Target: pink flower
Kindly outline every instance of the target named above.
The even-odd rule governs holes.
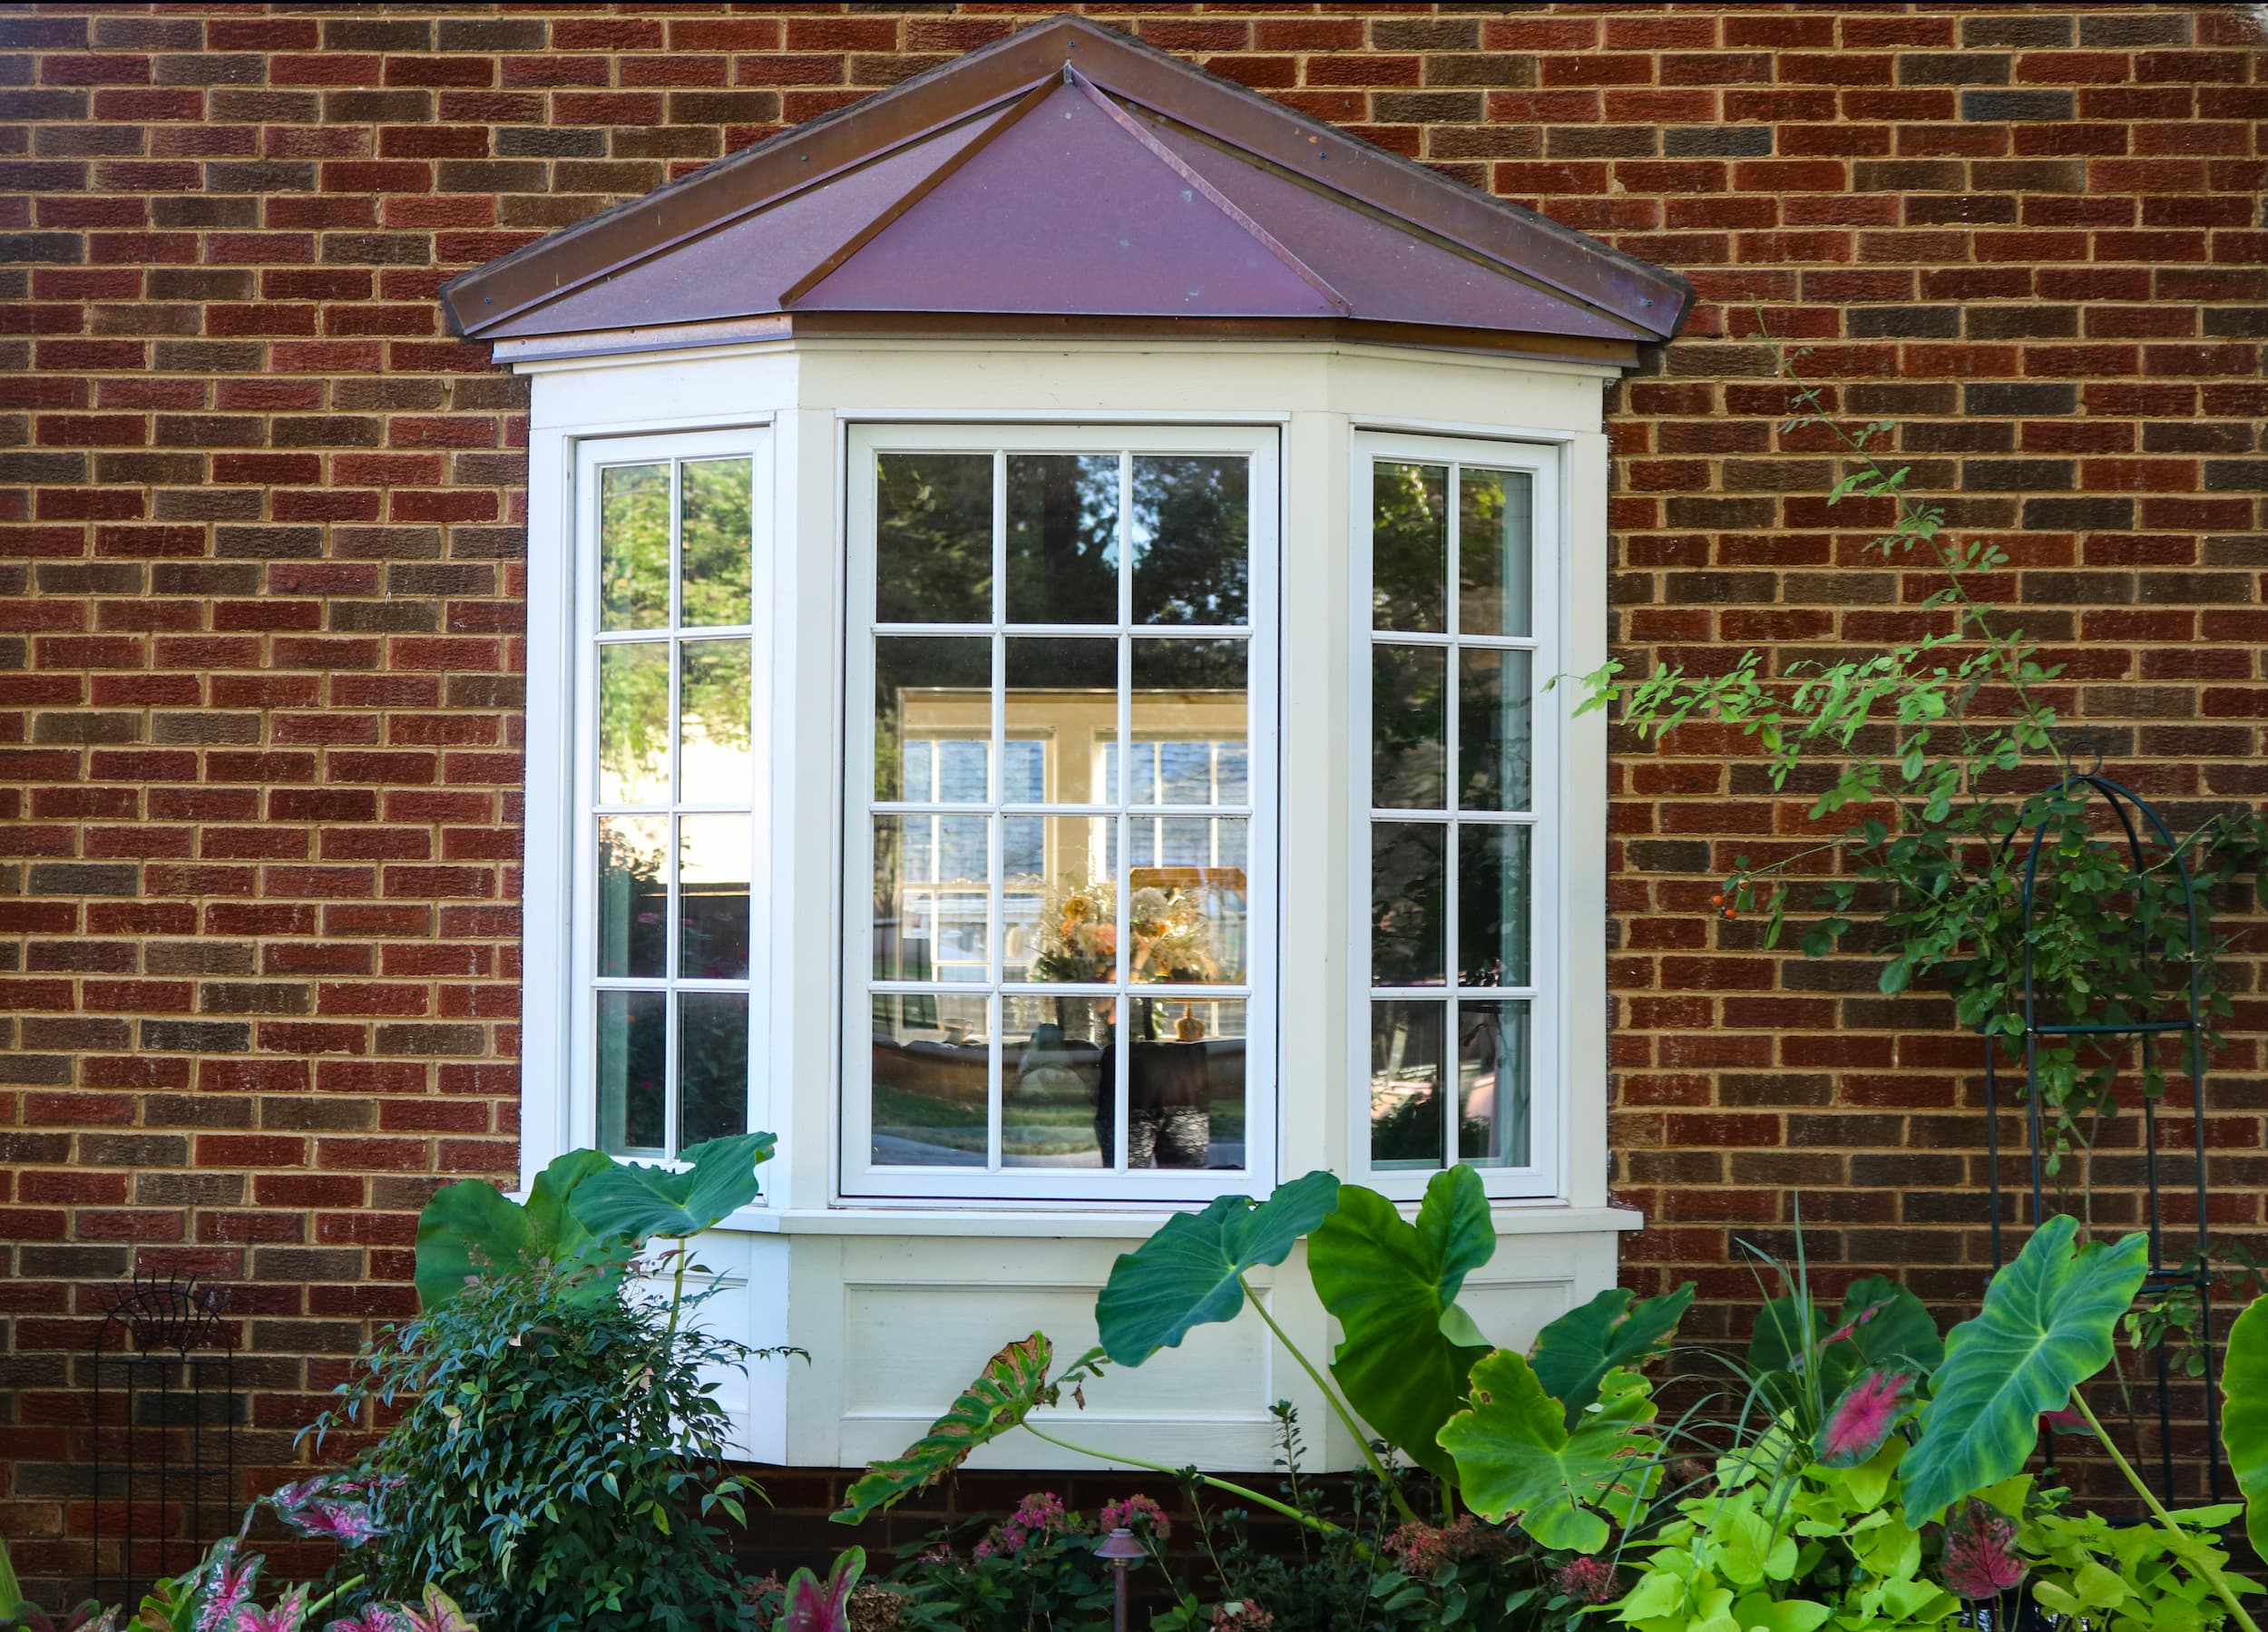
[[[1274,1625],[1272,1612],[1248,1600],[1230,1600],[1216,1606],[1211,1613],[1210,1627],[1217,1632],[1265,1632]]]
[[[2015,1527],[2009,1519],[1982,1500],[1972,1496],[1968,1499],[1957,1516],[1947,1520],[1943,1577],[1946,1587],[1960,1598],[1974,1600],[1992,1598],[2022,1583],[2027,1567],[2015,1552]]]
[[[1106,1503],[1100,1510],[1099,1523],[1104,1531],[1123,1528],[1140,1533],[1145,1528],[1157,1539],[1165,1539],[1171,1535],[1171,1525],[1159,1504],[1145,1495],[1135,1494],[1122,1500]]]
[[[1878,1367],[1861,1373],[1833,1404],[1820,1430],[1815,1447],[1820,1464],[1832,1468],[1852,1467],[1867,1461],[1879,1451],[1910,1404],[1916,1382],[1913,1373],[1901,1369]]]
[[[1026,1495],[1012,1514],[993,1528],[973,1550],[976,1557],[1016,1556],[1034,1542],[1071,1532],[1078,1528],[1076,1515],[1070,1513],[1053,1492],[1036,1492]]]
[[[1621,1595],[1616,1569],[1611,1562],[1602,1558],[1579,1556],[1571,1559],[1557,1572],[1554,1580],[1555,1589],[1560,1597],[1579,1604],[1596,1606],[1610,1603]]]

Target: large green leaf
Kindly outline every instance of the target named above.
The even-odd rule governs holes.
[[[545,1259],[559,1264],[598,1256],[601,1242],[572,1216],[570,1204],[577,1188],[593,1174],[615,1167],[603,1152],[578,1149],[553,1159],[533,1182],[526,1205],[516,1205],[483,1181],[464,1181],[438,1190],[421,1212],[416,1237],[415,1282],[422,1308],[430,1310],[454,1297],[470,1277],[484,1273],[510,1273]],[[601,1270],[578,1294],[591,1300],[611,1299],[622,1275],[619,1264]]]
[[[1545,1392],[1559,1402],[1569,1428],[1597,1398],[1601,1381],[1612,1369],[1639,1370],[1665,1348],[1696,1295],[1695,1284],[1688,1282],[1668,1294],[1632,1303],[1633,1295],[1626,1289],[1609,1288],[1543,1326],[1530,1351],[1530,1365]]]
[[[1452,1417],[1438,1437],[1454,1458],[1463,1500],[1476,1513],[1493,1522],[1510,1515],[1540,1545],[1594,1554],[1608,1543],[1610,1520],[1628,1529],[1661,1477],[1657,1442],[1644,1429],[1657,1411],[1645,1379],[1628,1371],[1611,1370],[1600,1383],[1598,1402],[1569,1431],[1559,1402],[1545,1392],[1530,1364],[1517,1353],[1498,1349],[1476,1363],[1471,1374],[1471,1407]]]
[[[1020,1425],[1037,1404],[1052,1402],[1056,1391],[1047,1379],[1052,1347],[1044,1334],[1038,1333],[1003,1346],[932,1429],[898,1458],[873,1463],[846,1493],[844,1508],[831,1516],[836,1522],[855,1523],[956,1468],[977,1448]]]
[[[1280,1187],[1262,1204],[1242,1196],[1218,1197],[1198,1214],[1177,1214],[1133,1252],[1119,1256],[1095,1307],[1101,1346],[1111,1362],[1138,1366],[1163,1347],[1176,1346],[1197,1325],[1232,1319],[1246,1299],[1241,1275],[1256,1266],[1282,1264],[1300,1237],[1315,1229],[1338,1206],[1339,1181],[1320,1169]]]
[[[2240,1490],[2246,1499],[2246,1529],[2255,1550],[2268,1557],[2268,1297],[2262,1297],[2243,1311],[2230,1328],[2223,1370],[2222,1437]]]
[[[610,1163],[606,1170],[592,1173],[575,1187],[568,1204],[574,1217],[590,1234],[602,1238],[621,1236],[637,1245],[654,1237],[682,1239],[710,1228],[760,1194],[754,1168],[771,1155],[777,1137],[767,1131],[707,1141],[682,1152],[689,1166],[679,1172],[644,1165]]]
[[[1834,1316],[1794,1295],[1772,1299],[1760,1310],[1748,1351],[1748,1367],[1776,1410],[1801,1406],[1808,1397],[1798,1378],[1806,1365],[1817,1365],[1821,1405],[1836,1400],[1862,1372],[1872,1369],[1907,1369],[1925,1376],[1934,1372],[1943,1356],[1943,1342],[1926,1306],[1908,1288],[1884,1276],[1868,1276],[1853,1283]]]
[[[532,1250],[556,1262],[580,1256],[599,1240],[572,1213],[573,1193],[589,1178],[615,1167],[612,1158],[600,1150],[581,1148],[555,1158],[538,1175],[531,1186],[524,1207],[530,1227]]]
[[[2040,1226],[2016,1259],[1994,1275],[1979,1315],[1953,1328],[1934,1382],[1934,1395],[1920,1417],[1921,1433],[1901,1469],[1906,1521],[1917,1529],[1962,1498],[2021,1471],[2037,1443],[2039,1415],[2066,1407],[2075,1388],[2110,1362],[2116,1322],[2131,1305],[2146,1274],[2147,1238],[2137,1232],[2113,1245],[2094,1244],[2074,1251],[2075,1219],[2058,1215]]]
[[[1374,1191],[1351,1185],[1339,1187],[1337,1208],[1314,1231],[1307,1259],[1318,1296],[1344,1331],[1331,1370],[1350,1405],[1378,1432],[1443,1479],[1454,1477],[1454,1461],[1435,1441],[1441,1428],[1461,1405],[1471,1366],[1490,1347],[1462,1341],[1474,1329],[1455,1301],[1468,1273],[1489,1260],[1497,1244],[1484,1187],[1476,1169],[1460,1165],[1437,1173],[1429,1184],[1414,1224],[1403,1219],[1394,1204]]]

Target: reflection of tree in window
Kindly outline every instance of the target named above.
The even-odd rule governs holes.
[[[1134,620],[1149,624],[1240,624],[1247,621],[1249,465],[1245,458],[1137,456],[1133,460]]]
[[[1117,562],[1119,460],[1116,455],[1012,454],[1007,457],[1006,548],[1009,621],[1028,623],[1117,623],[1118,618]]]
[[[989,622],[992,617],[992,493],[993,461],[988,454],[886,454],[878,457],[876,613],[879,621]]]

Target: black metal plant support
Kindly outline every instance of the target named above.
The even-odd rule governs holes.
[[[2091,1038],[2123,1047],[2131,1040],[2148,1047],[2156,1037],[2178,1034],[2190,1086],[2191,1151],[2195,1211],[2195,1255],[2174,1263],[2167,1262],[2159,1163],[2161,1105],[2145,1097],[2142,1148],[2149,1258],[2144,1293],[2161,1295],[2185,1285],[2194,1291],[2198,1314],[2195,1341],[2203,1358],[2209,1500],[2219,1501],[2221,1486],[2209,1250],[2204,1113],[2205,1039],[2199,960],[2204,954],[2196,893],[2185,856],[2167,825],[2147,800],[2096,772],[2074,774],[2027,806],[2027,822],[2003,842],[2004,860],[2028,831],[2021,885],[2021,925],[2025,951],[2021,1015],[2032,1226],[2045,1217],[2047,1148],[2050,1136],[2038,1092],[2038,1051],[2043,1039]],[[2041,1018],[2032,967],[2035,895],[2049,826],[2036,814],[2041,806],[2074,792],[2101,798],[2118,824],[2134,872],[2144,870],[2146,843],[2160,844],[2178,874],[2189,951],[2181,1018],[2065,1021]],[[1999,1060],[2005,1040],[1989,1035],[1985,1041],[1985,1099],[1992,1263],[1997,1271],[2004,1260],[1999,1131]],[[2165,1342],[2155,1346],[2161,1493],[2170,1504],[2180,1498],[2175,1485],[2171,1366]]]
[[[105,1602],[134,1601],[142,1586],[193,1564],[215,1536],[207,1530],[208,1507],[223,1528],[230,1521],[236,1493],[235,1435],[238,1419],[234,1334],[212,1295],[189,1279],[137,1275],[107,1292],[92,1361],[94,1433],[93,1596]],[[104,1507],[114,1499],[122,1521],[116,1595],[103,1594]],[[103,1416],[106,1378],[122,1392],[122,1410],[115,1429]],[[218,1492],[209,1490],[215,1473],[226,1481]],[[108,1451],[114,1444],[123,1466],[113,1466]],[[154,1494],[154,1511],[142,1510]]]

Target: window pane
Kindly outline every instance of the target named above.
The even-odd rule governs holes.
[[[1372,983],[1380,987],[1441,985],[1445,981],[1442,903],[1444,885],[1444,827],[1441,825],[1379,822],[1372,826]]]
[[[641,642],[603,645],[600,651],[599,725],[600,803],[614,805],[656,805],[669,802],[670,768],[669,717],[670,648],[666,642]]]
[[[1153,833],[1158,859],[1147,865],[1139,855],[1129,870],[1129,979],[1139,982],[1237,984],[1246,979],[1248,905],[1246,859],[1248,823],[1241,818],[1133,819],[1137,834]]]
[[[1372,570],[1374,629],[1433,634],[1446,630],[1447,532],[1447,466],[1379,462],[1374,465]]]
[[[1459,626],[1461,632],[1494,636],[1525,636],[1532,634],[1532,475],[1529,473],[1464,469],[1460,472],[1459,565]]]
[[[1094,639],[1010,638],[1006,641],[1005,735],[1018,743],[1015,779],[1026,797],[1032,793],[1032,746],[1040,748],[1039,796],[1051,803],[1080,804],[1115,801],[1116,788],[1100,785],[1113,760],[1102,751],[1116,741],[1118,711],[1118,641],[1105,637]]]
[[[1003,998],[1002,1153],[1004,1166],[1092,1168],[1109,1167],[1114,1157],[1105,1138],[1115,1078],[1112,1000],[1100,998],[1012,996]]]
[[[1444,1163],[1441,1095],[1444,1004],[1429,1002],[1376,1002],[1371,1005],[1370,1131],[1372,1166],[1380,1168],[1440,1168]]]
[[[667,938],[667,816],[601,816],[598,827],[597,973],[602,977],[661,978],[666,974]]]
[[[1459,1006],[1458,1090],[1459,1109],[1459,1160],[1483,1167],[1524,1167],[1531,1165],[1530,1142],[1530,1004],[1524,1002],[1467,1002]]]
[[[682,801],[690,804],[748,804],[754,796],[754,767],[751,738],[751,642],[744,640],[689,640],[680,644],[680,736]]]
[[[1531,828],[1526,826],[1471,824],[1459,828],[1459,984],[1469,987],[1519,987],[1530,984],[1530,866]]]
[[[682,492],[680,624],[692,627],[748,624],[752,619],[751,462],[745,458],[688,463],[679,467]]]
[[[596,993],[598,1122],[601,1148],[614,1154],[662,1156],[666,1136],[666,1021],[669,997],[664,992],[601,991]]]
[[[663,464],[605,467],[600,473],[600,628],[605,630],[666,628],[670,618],[669,465]]]
[[[1248,621],[1249,518],[1249,460],[1244,457],[1137,456],[1132,459],[1132,517],[1129,530],[1133,561],[1133,619],[1136,623],[1241,625]]]
[[[1130,1169],[1178,1168],[1239,1168],[1245,1165],[1245,1087],[1246,1051],[1246,1009],[1244,1002],[1132,999],[1129,1051],[1127,1163]]]
[[[680,993],[679,1059],[680,1132],[679,1148],[684,1150],[711,1138],[735,1136],[746,1132],[748,1076],[748,998],[745,992],[692,992]]]
[[[1117,978],[1117,939],[1111,818],[1013,816],[1003,819],[1005,934],[1002,979],[1051,982],[1109,982]]]
[[[746,980],[749,975],[751,819],[744,815],[689,815],[680,818],[679,867],[679,977],[704,980]]]
[[[989,797],[992,641],[984,637],[878,637],[875,641],[875,798],[925,803],[982,803]]]
[[[1387,808],[1441,809],[1445,806],[1446,726],[1444,688],[1447,662],[1446,648],[1380,644],[1373,646],[1372,727],[1373,733],[1372,797],[1375,807]]]
[[[939,994],[878,994],[873,998],[872,1075],[872,1160],[878,1166],[983,1166],[987,1158],[989,1122],[988,999]]]
[[[1012,454],[1006,456],[1006,562],[1009,621],[1030,623],[1118,623],[1118,545],[1119,459],[1114,454]]]
[[[878,980],[981,982],[988,978],[987,932],[989,914],[987,818],[981,816],[884,816],[874,817],[875,875],[873,911],[874,973]]]
[[[883,622],[990,622],[992,619],[993,457],[987,454],[883,454],[877,459],[876,618]]]
[[[1207,806],[1245,804],[1249,798],[1247,745],[1247,642],[1240,640],[1134,640],[1132,645],[1131,725],[1137,749],[1132,759],[1135,779],[1128,796],[1132,803]]]
[[[1465,650],[1460,651],[1459,721],[1459,803],[1461,808],[1497,811],[1527,811],[1531,800],[1530,758],[1532,743],[1532,654],[1524,650]]]

